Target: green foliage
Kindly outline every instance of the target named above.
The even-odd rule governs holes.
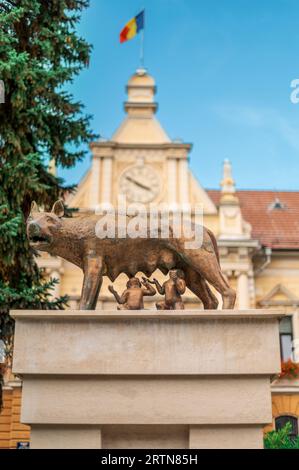
[[[292,428],[291,423],[287,423],[283,428],[277,431],[272,431],[267,433],[264,438],[264,445],[265,449],[299,449],[299,437],[292,439],[289,436]]]
[[[49,172],[48,168],[50,160],[62,167],[71,167],[86,154],[81,147],[95,137],[90,130],[90,116],[84,115],[82,104],[74,100],[71,94],[65,91],[65,86],[72,81],[89,62],[91,47],[75,30],[83,9],[87,7],[89,2],[85,0],[2,0],[0,6],[0,78],[5,84],[5,103],[0,105],[0,339],[4,340],[6,345],[10,345],[13,333],[13,323],[8,314],[9,309],[33,308],[52,309],[63,308],[66,298],[52,300],[50,293],[54,282],[46,282],[35,262],[34,255],[27,241],[25,230],[25,223],[29,213],[32,199],[47,210],[56,199],[71,189],[63,186],[63,181]]]

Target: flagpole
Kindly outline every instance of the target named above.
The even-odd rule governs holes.
[[[140,37],[141,35],[140,42],[140,65],[141,69],[144,69],[144,26],[145,26],[144,22],[145,8],[143,7],[141,11],[143,12],[143,27],[141,31],[140,32]]]
[[[141,36],[140,53],[140,66],[143,70],[144,66],[144,29],[142,29],[141,32],[140,36]]]

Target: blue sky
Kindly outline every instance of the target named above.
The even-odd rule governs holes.
[[[138,66],[140,41],[139,37],[120,45],[118,39],[119,33],[127,21],[144,7],[146,11],[145,48],[145,65],[156,80],[158,89],[157,100],[159,104],[158,117],[171,138],[180,138],[193,144],[190,164],[193,171],[204,187],[217,188],[220,182],[222,162],[227,157],[233,162],[234,177],[239,188],[299,190],[299,104],[293,104],[290,99],[291,89],[290,82],[299,77],[299,0],[91,0],[91,5],[83,15],[79,31],[94,47],[89,68],[77,78],[71,88],[76,98],[85,104],[87,112],[94,116],[92,125],[95,132],[109,139],[124,117],[123,106],[126,82]],[[58,173],[69,183],[77,183],[89,167],[90,156],[70,170],[62,170]]]

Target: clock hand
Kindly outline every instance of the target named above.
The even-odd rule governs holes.
[[[146,191],[151,191],[151,188],[137,181],[131,177],[130,176],[126,176],[126,179],[131,182],[143,189],[148,190]]]

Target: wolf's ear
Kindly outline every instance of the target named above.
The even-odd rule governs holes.
[[[39,212],[39,208],[36,202],[34,201],[31,203],[31,207],[30,214],[34,213]]]
[[[59,217],[63,217],[64,213],[64,205],[62,200],[59,200],[54,203],[54,204],[51,211],[53,213]]]

